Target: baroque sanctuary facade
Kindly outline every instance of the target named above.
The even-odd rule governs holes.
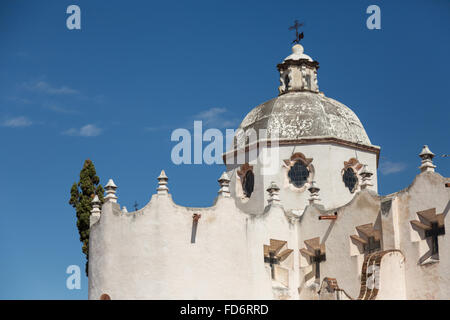
[[[218,195],[212,208],[193,208],[180,206],[173,201],[165,171],[158,177],[157,191],[142,209],[130,213],[120,206],[116,193],[117,187],[111,179],[106,186],[105,202],[100,209],[98,197],[94,197],[90,223],[89,258],[89,299],[412,299],[450,299],[450,239],[446,230],[450,225],[450,180],[436,172],[432,153],[428,146],[418,146],[418,174],[407,188],[385,196],[378,195],[377,172],[380,148],[372,143],[359,119],[350,108],[319,91],[317,76],[319,64],[306,54],[300,44],[295,44],[292,53],[277,66],[280,73],[279,96],[252,109],[242,121],[230,150],[223,155],[226,168],[219,180]],[[254,139],[249,139],[248,131],[254,133]]]

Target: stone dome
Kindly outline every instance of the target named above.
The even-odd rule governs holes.
[[[292,47],[292,54],[287,57],[277,66],[280,76],[279,96],[260,105],[249,112],[242,122],[235,136],[233,147],[241,148],[250,142],[249,129],[255,129],[258,140],[269,139],[296,143],[301,141],[313,140],[317,143],[328,141],[334,141],[346,144],[364,145],[373,148],[363,126],[358,118],[351,109],[335,100],[327,97],[319,91],[317,76],[319,63],[304,53],[302,45],[297,44]],[[267,129],[266,137],[261,135],[260,129]],[[278,140],[275,132],[278,131]]]
[[[371,144],[363,126],[357,116],[351,109],[335,100],[327,97],[320,93],[305,91],[298,92],[289,92],[281,95],[258,106],[249,112],[238,128],[245,132],[250,129],[254,129],[259,136],[259,129],[267,129],[267,136],[271,138],[276,130],[278,132],[280,140],[296,140],[308,138],[335,138],[346,141],[370,146]],[[237,136],[239,148],[243,145]]]

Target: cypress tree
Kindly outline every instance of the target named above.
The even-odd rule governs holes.
[[[69,204],[76,210],[77,226],[79,232],[80,240],[82,244],[82,251],[86,257],[86,268],[85,266],[86,275],[88,275],[89,244],[90,214],[91,214],[92,206],[91,202],[95,195],[97,195],[102,205],[104,201],[104,190],[100,183],[100,180],[96,173],[95,167],[92,161],[88,159],[84,163],[82,170],[80,172],[80,179],[78,183],[74,182],[71,188]]]

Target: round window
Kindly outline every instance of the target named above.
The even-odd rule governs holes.
[[[290,181],[294,186],[299,188],[303,186],[306,183],[310,173],[308,169],[304,164],[302,161],[297,161],[291,168],[288,173],[288,178],[289,176]]]
[[[355,171],[351,168],[347,168],[344,173],[343,178],[344,183],[347,188],[348,188],[350,192],[353,192],[355,189],[358,179],[356,176]]]
[[[244,177],[243,184],[243,190],[244,194],[246,197],[250,197],[254,189],[254,175],[252,171],[250,170],[248,170],[245,175]]]

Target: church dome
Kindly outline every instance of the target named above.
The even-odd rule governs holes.
[[[280,140],[296,140],[304,138],[321,138],[330,137],[359,144],[372,145],[361,122],[353,111],[343,104],[333,99],[326,97],[321,93],[317,93],[308,91],[301,91],[297,92],[290,92],[281,95],[258,106],[249,112],[238,128],[246,131],[253,128],[258,133],[259,129],[267,129],[267,136],[271,136],[276,130]]]
[[[342,103],[327,97],[319,91],[317,77],[318,63],[305,54],[303,47],[299,44],[295,44],[292,49],[293,53],[283,60],[277,67],[280,73],[279,96],[260,105],[249,112],[242,122],[235,137],[234,146],[242,147],[248,143],[248,130],[254,129],[259,140],[265,138],[261,136],[260,129],[267,129],[267,139],[272,140],[277,136],[280,141],[314,140],[319,143],[325,139],[360,145],[372,146],[370,141],[361,122],[353,111]]]

